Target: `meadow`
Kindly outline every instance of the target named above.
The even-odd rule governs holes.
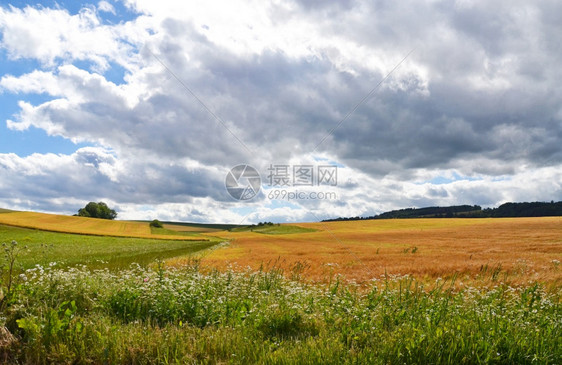
[[[78,364],[251,364],[367,364],[562,364],[562,325],[560,269],[562,229],[560,218],[516,219],[426,219],[316,223],[254,227],[231,227],[233,231],[220,231],[219,227],[194,227],[169,224],[148,234],[196,239],[200,241],[163,240],[151,238],[79,235],[0,225],[0,239],[9,257],[14,251],[24,270],[9,274],[4,260],[0,297],[0,363],[27,364],[69,363]],[[101,232],[112,231],[101,223]]]
[[[18,242],[17,252],[18,256],[17,268],[28,269],[38,265],[46,266],[55,264],[60,267],[66,267],[79,264],[86,264],[90,267],[126,268],[132,263],[138,263],[144,265],[174,257],[189,255],[216,245],[220,241],[211,237],[201,238],[196,242],[192,236],[187,240],[168,240],[144,238],[84,235],[52,232],[0,225],[0,242],[9,244],[13,241]]]
[[[335,282],[330,285],[312,285],[293,279],[288,281],[279,268],[241,273],[231,271],[204,273],[194,261],[179,269],[158,267],[150,269],[133,266],[129,269],[116,272],[105,270],[36,268],[25,273],[25,278],[3,300],[0,346],[0,359],[5,363],[44,364],[48,363],[101,364],[210,364],[222,363],[243,364],[255,363],[274,364],[531,364],[559,364],[562,360],[560,295],[546,290],[539,284],[516,288],[496,281],[494,288],[482,289],[467,287],[458,291],[450,281],[437,281],[430,290],[410,277],[391,277],[371,283],[367,290]]]

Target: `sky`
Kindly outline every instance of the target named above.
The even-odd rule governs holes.
[[[237,223],[314,221],[342,216],[367,216],[399,208],[469,204],[493,207],[509,201],[562,201],[562,30],[560,1],[391,1],[353,0],[159,1],[141,0],[28,2],[4,0],[0,1],[0,208],[72,214],[90,201],[103,201],[118,211],[120,219],[154,219],[179,221]]]

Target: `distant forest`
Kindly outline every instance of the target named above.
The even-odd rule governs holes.
[[[477,205],[465,205],[442,207],[409,208],[390,211],[377,215],[365,217],[343,217],[324,220],[324,222],[333,221],[363,220],[378,219],[415,218],[450,218],[454,217],[463,218],[509,217],[531,217],[554,216],[562,216],[562,201],[558,202],[539,202],[505,203],[496,208],[489,208],[483,209]]]

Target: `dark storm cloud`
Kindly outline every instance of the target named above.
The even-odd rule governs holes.
[[[551,34],[539,32],[552,26],[540,23],[544,10],[522,6],[519,10],[508,4],[487,4],[466,9],[451,5],[435,9],[430,18],[446,19],[441,30],[431,27],[419,33],[418,49],[411,58],[422,63],[429,69],[428,96],[382,88],[335,133],[331,146],[325,149],[335,148],[340,156],[352,166],[375,173],[386,173],[394,169],[440,167],[450,166],[455,160],[476,155],[518,164],[523,160],[534,165],[542,165],[546,161],[558,164],[562,144],[556,145],[562,130],[559,101],[561,96],[559,68],[554,61],[560,58],[561,50],[545,47]],[[394,30],[385,34],[384,29],[373,24],[371,43],[393,39]],[[557,79],[545,80],[524,68],[532,68],[532,64],[544,74],[556,75]],[[416,17],[416,21],[405,24],[394,22],[395,26],[403,30],[427,21]],[[428,37],[441,32],[453,40],[442,44],[439,40]],[[398,17],[397,13],[387,9],[387,14]],[[386,169],[379,166],[385,161],[389,161]],[[478,85],[478,78],[484,84],[489,81],[491,85]],[[493,86],[494,80],[505,85]],[[395,11],[399,6],[390,5]],[[362,28],[361,24],[350,29]]]

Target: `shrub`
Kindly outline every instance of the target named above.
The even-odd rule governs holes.
[[[159,228],[163,228],[163,223],[156,219],[154,219],[154,220],[150,222],[150,227]]]

